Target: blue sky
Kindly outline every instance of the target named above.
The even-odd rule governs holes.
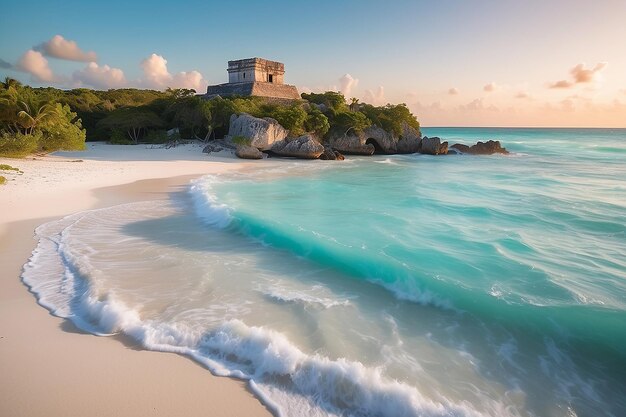
[[[163,87],[164,83],[190,83],[197,87],[225,82],[227,60],[258,56],[286,63],[286,81],[303,91],[337,89],[375,104],[405,102],[428,125],[581,125],[626,126],[626,23],[626,1],[431,1],[238,1],[226,2],[194,1],[185,2],[135,1],[81,2],[31,1],[27,3],[4,0],[0,20],[0,57],[5,63],[0,76],[10,76],[32,85],[55,85],[66,89],[77,86],[98,87],[109,84],[88,85],[89,77],[73,74],[84,70],[88,63],[71,61],[44,54],[50,74],[36,76],[23,69],[32,67],[21,61],[27,51],[59,35],[66,41],[74,41],[82,51],[93,51],[98,55],[94,70],[104,77],[103,66],[123,72],[123,80],[109,86]],[[549,88],[562,79],[563,88]]]

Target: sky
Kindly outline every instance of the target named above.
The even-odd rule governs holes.
[[[285,82],[297,86],[300,92],[335,90],[375,105],[406,103],[424,126],[626,127],[626,0],[463,1],[278,0],[266,1],[105,1],[22,1],[4,0],[0,20],[0,77],[12,77],[32,86],[81,87],[100,89],[127,87],[163,89],[167,87],[195,88],[199,93],[209,85],[227,82],[227,60],[258,57],[285,63]]]

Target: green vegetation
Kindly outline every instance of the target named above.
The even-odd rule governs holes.
[[[4,176],[0,176],[0,185],[5,185],[7,181],[7,180]]]
[[[11,157],[22,157],[35,152],[49,152],[57,150],[79,150],[84,148],[86,133],[82,126],[81,121],[68,105],[50,100],[30,87],[23,86],[15,80],[7,78],[0,85],[0,155]]]
[[[245,136],[241,136],[237,135],[239,136],[235,136],[232,138],[232,142],[238,145],[245,145],[249,146],[251,143],[251,138],[243,137]]]
[[[18,173],[23,173],[20,169],[7,164],[0,164],[0,171],[15,171]]]
[[[83,149],[85,141],[106,140],[114,144],[165,143],[183,138],[205,140],[223,137],[227,133],[232,114],[247,113],[256,117],[271,117],[287,129],[292,138],[310,132],[323,141],[333,136],[359,134],[372,125],[401,136],[405,125],[419,130],[419,123],[404,104],[377,106],[361,103],[353,97],[348,104],[345,97],[337,92],[302,94],[302,100],[286,104],[273,103],[258,97],[218,97],[208,100],[199,97],[193,89],[169,89],[165,91],[122,89],[103,91],[85,89],[61,90],[54,88],[33,88],[8,78],[0,86],[0,155],[18,157],[37,152],[49,152],[62,149]],[[171,129],[177,129],[178,134],[167,133]]]

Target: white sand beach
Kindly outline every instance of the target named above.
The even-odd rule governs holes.
[[[34,228],[47,221],[84,210],[110,206],[126,202],[166,198],[167,193],[185,186],[192,177],[246,168],[256,162],[242,162],[226,154],[219,156],[203,154],[201,144],[182,145],[171,149],[89,143],[85,152],[60,152],[55,155],[25,159],[0,159],[0,163],[18,167],[24,174],[3,173],[8,179],[7,185],[0,186],[0,379],[0,416],[141,416],[154,415],[217,416],[270,415],[269,411],[247,390],[245,382],[232,379],[215,377],[210,372],[188,358],[169,353],[146,351],[132,341],[114,337],[99,337],[79,331],[70,322],[55,317],[36,303],[36,299],[20,281],[20,272],[36,243],[33,237]]]

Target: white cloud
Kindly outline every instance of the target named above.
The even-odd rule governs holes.
[[[62,35],[56,35],[48,41],[42,43],[33,49],[47,56],[66,60],[88,62],[93,62],[97,61],[97,55],[94,51],[85,52],[80,49],[75,41],[67,40]]]
[[[354,78],[349,74],[344,74],[339,80],[339,84],[340,86],[339,91],[343,94],[346,99],[350,99],[352,90],[357,87],[359,80]]]
[[[519,91],[515,96],[515,98],[521,99],[530,98],[530,96],[528,92],[524,91]]]
[[[28,73],[32,75],[33,79],[40,82],[57,82],[58,78],[53,73],[49,66],[46,58],[41,53],[31,49],[25,52],[20,58],[15,67],[17,69]]]
[[[180,72],[173,75],[168,72],[167,65],[167,60],[162,56],[153,53],[147,58],[142,61],[140,65],[144,73],[144,78],[139,82],[144,86],[148,88],[158,89],[160,90],[168,87],[173,88],[189,88],[201,92],[206,89],[207,83],[199,71]]]
[[[380,105],[385,104],[386,99],[384,93],[384,86],[379,86],[375,93],[370,90],[366,90],[364,93],[364,102],[374,105]]]
[[[586,68],[584,63],[577,64],[569,71],[574,81],[562,80],[550,84],[549,87],[554,89],[561,88],[570,88],[579,83],[590,83],[600,79],[600,73],[608,66],[608,62],[600,62],[592,68]]]
[[[451,95],[457,95],[459,94],[459,90],[457,88],[453,87],[448,90],[448,94]]]
[[[123,88],[127,83],[125,76],[122,70],[117,68],[112,68],[107,65],[99,66],[94,62],[90,62],[83,70],[73,72],[73,80],[80,85],[87,85],[99,89]]]

